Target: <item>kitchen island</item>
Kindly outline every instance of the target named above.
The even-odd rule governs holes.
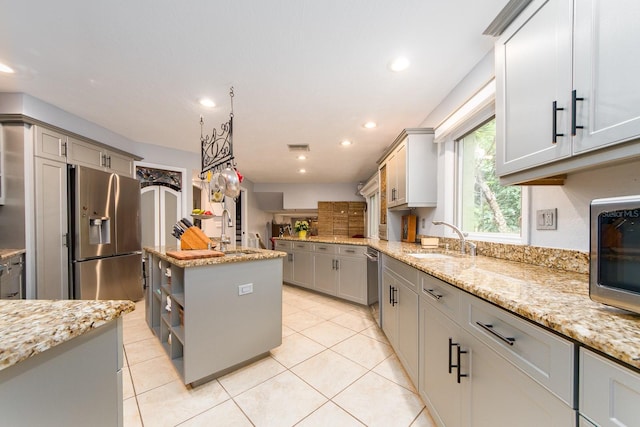
[[[2,424],[14,426],[33,426],[38,425],[61,426],[81,425],[110,426],[122,425],[122,370],[123,361],[122,338],[122,315],[136,309],[132,301],[23,300],[19,301],[0,301],[0,403]]]
[[[168,255],[173,248],[155,247],[145,247],[148,269],[146,301],[146,322],[163,345],[175,368],[185,384],[201,384],[263,356],[282,343],[282,259],[286,254],[282,252],[244,248],[227,251],[224,256],[187,260],[181,260]]]

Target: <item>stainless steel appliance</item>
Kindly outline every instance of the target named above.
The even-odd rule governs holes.
[[[70,202],[71,258],[72,286],[71,291],[74,299],[127,299],[136,301],[143,297],[140,213],[140,186],[137,180],[116,174],[79,166],[69,166]]]
[[[590,248],[590,297],[595,301],[635,312],[640,314],[640,195],[592,200],[590,209],[591,219]]]
[[[368,304],[371,308],[372,313],[379,327],[381,324],[381,311],[379,306],[379,302],[381,299],[381,287],[379,284],[381,265],[379,258],[379,252],[373,248],[368,248],[365,254],[367,258],[367,292]]]

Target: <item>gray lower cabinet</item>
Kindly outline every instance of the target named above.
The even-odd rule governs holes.
[[[418,343],[418,330],[419,326],[418,313],[418,295],[415,290],[418,282],[418,270],[384,255],[383,260],[382,280],[383,294],[382,313],[383,323],[382,328],[387,337],[395,350],[397,355],[414,384],[418,384],[418,360],[419,356]]]
[[[288,256],[284,261],[283,276],[285,282],[305,287],[320,292],[361,304],[367,304],[367,263],[365,255],[366,246],[354,245],[341,245],[337,244],[276,240],[275,250],[287,252]]]
[[[293,248],[293,242],[290,241],[276,240],[275,245],[275,250],[285,252],[288,254],[283,260],[283,281],[289,283],[293,282],[294,261]]]
[[[313,253],[314,277],[314,289],[327,294],[336,296],[337,292],[337,272],[335,267],[336,263],[336,259],[335,255],[328,253]]]
[[[575,426],[577,413],[573,408],[573,345],[565,340],[459,290],[429,275],[421,273],[420,322],[420,372],[419,391],[438,425],[492,426],[501,425],[536,426]]]
[[[580,348],[579,396],[580,420],[581,425],[587,426],[596,425],[604,427],[611,426],[640,426],[640,374],[613,362],[585,348]]]
[[[313,253],[312,255],[313,244],[306,242],[293,242],[292,259],[293,257],[293,269],[291,281],[296,284],[308,288],[313,288],[314,284],[314,278]]]
[[[0,262],[0,299],[20,299],[24,298],[24,255],[17,255],[9,258],[4,261]]]

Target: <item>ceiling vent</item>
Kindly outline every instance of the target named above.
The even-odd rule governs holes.
[[[307,144],[288,144],[288,148],[290,152],[306,152],[310,151],[309,145]]]

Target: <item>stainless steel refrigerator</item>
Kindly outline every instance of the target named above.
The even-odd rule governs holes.
[[[140,214],[140,186],[138,180],[116,174],[79,166],[71,166],[69,170],[70,200],[71,259],[72,289],[73,298],[93,300],[119,299],[140,300],[143,295]]]

